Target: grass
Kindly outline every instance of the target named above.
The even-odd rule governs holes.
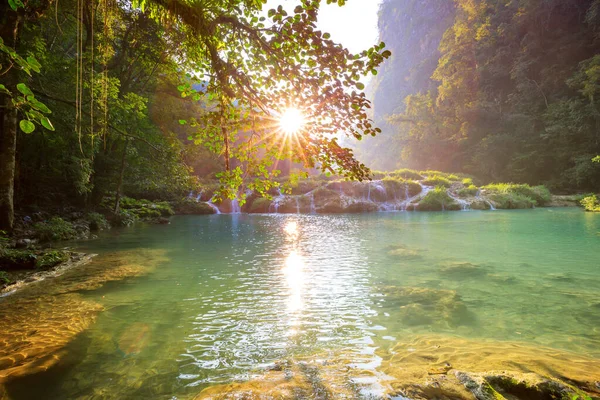
[[[435,174],[429,176],[425,179],[422,182],[423,185],[430,186],[442,186],[446,188],[450,187],[451,185],[451,181],[447,178],[443,176]]]
[[[514,200],[514,202],[520,202],[524,200],[523,197],[527,198],[533,201],[533,206],[543,206],[550,202],[551,198],[551,195],[548,189],[544,186],[532,186],[525,184],[501,183],[496,183],[487,185],[481,188],[495,196],[497,193],[499,199]],[[518,207],[521,208],[529,208],[527,207]]]
[[[71,223],[68,222],[59,217],[52,217],[49,221],[34,224],[34,228],[36,232],[36,236],[43,242],[51,241],[68,240],[76,238],[77,234]]]
[[[69,260],[70,256],[68,252],[57,250],[53,250],[45,253],[37,258],[36,263],[36,268],[41,269],[48,269],[60,264]]]
[[[536,204],[535,200],[523,195],[516,193],[505,192],[503,193],[492,193],[488,196],[490,200],[492,200],[496,208],[501,209],[520,209],[533,208]]]
[[[475,196],[479,190],[475,185],[471,184],[470,185],[465,187],[457,191],[458,196],[462,198]]]
[[[390,176],[397,176],[407,180],[421,180],[425,178],[421,175],[421,174],[414,170],[408,169],[399,169],[401,170],[397,170],[390,173]]]

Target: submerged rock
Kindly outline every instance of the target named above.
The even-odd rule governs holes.
[[[415,399],[425,399],[438,398],[493,400],[506,399],[517,400],[542,399],[571,399],[577,395],[583,400],[585,393],[596,397],[600,392],[594,385],[600,378],[600,360],[580,356],[564,351],[512,342],[488,341],[436,335],[412,336],[394,347],[383,356],[381,371],[395,379],[391,384],[396,394]],[[443,369],[447,368],[447,364],[453,367],[444,373]],[[438,374],[431,374],[432,371],[442,372]]]
[[[480,278],[487,275],[489,271],[488,267],[475,264],[468,262],[449,262],[442,264],[439,270],[440,274],[448,278],[459,279]]]
[[[386,307],[392,307],[398,309],[402,322],[408,326],[430,325],[442,323],[452,327],[471,324],[475,316],[468,309],[460,297],[455,291],[451,290],[434,289],[421,287],[409,287],[387,286],[381,289],[386,301]]]

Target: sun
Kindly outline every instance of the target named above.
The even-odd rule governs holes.
[[[288,108],[283,112],[279,118],[279,125],[281,129],[284,133],[288,135],[297,133],[303,128],[306,123],[305,117],[301,111],[295,108]]]

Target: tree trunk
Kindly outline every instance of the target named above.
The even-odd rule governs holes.
[[[116,192],[115,199],[114,213],[117,214],[120,208],[120,203],[124,173],[126,164],[126,160],[127,150],[129,142],[129,139],[126,139],[125,145],[123,151],[119,179]]]
[[[16,153],[17,121],[17,114],[16,110],[12,105],[11,97],[2,94],[2,107],[0,110],[1,121],[0,122],[0,230],[11,232],[14,224],[14,181]]]
[[[11,96],[4,94],[0,94],[0,217],[0,230],[11,232],[14,224],[14,178],[16,162],[17,118],[17,111],[13,105]],[[0,36],[6,45],[15,47],[18,38],[19,18],[17,13],[9,9],[7,1],[3,1],[0,10],[3,16],[0,22]],[[18,80],[18,70],[13,65],[2,78],[2,84],[9,90],[15,93]],[[5,53],[3,59],[0,59],[0,63],[4,65],[10,65],[4,62],[7,56]]]

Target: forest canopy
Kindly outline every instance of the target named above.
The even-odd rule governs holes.
[[[386,64],[373,85],[376,121],[386,126],[383,136],[359,149],[368,164],[381,169],[404,167],[471,173],[487,181],[509,181],[543,184],[560,191],[596,191],[600,183],[600,165],[591,161],[600,151],[600,105],[597,98],[600,85],[600,2],[594,0],[502,1],[476,0],[447,0],[425,5],[419,1],[383,0],[379,24],[380,34],[394,54],[390,64]]]
[[[373,72],[390,53],[381,44],[354,55],[316,28],[320,0],[302,0],[290,14],[282,7],[263,11],[264,0],[210,0],[189,2],[182,0],[86,0],[0,1],[2,83],[0,87],[2,123],[0,141],[0,229],[10,229],[13,223],[14,199],[21,205],[50,201],[72,203],[93,207],[109,194],[116,197],[115,212],[122,192],[158,199],[184,195],[193,186],[195,177],[215,174],[221,179],[223,196],[243,199],[248,188],[265,195],[277,182],[279,160],[287,159],[302,168],[316,168],[355,179],[368,178],[368,168],[356,160],[351,150],[338,144],[339,133],[358,139],[379,132],[367,115],[368,104],[360,78]],[[277,117],[291,106],[301,110],[307,122],[300,135],[275,135]],[[344,1],[326,1],[343,5]]]

